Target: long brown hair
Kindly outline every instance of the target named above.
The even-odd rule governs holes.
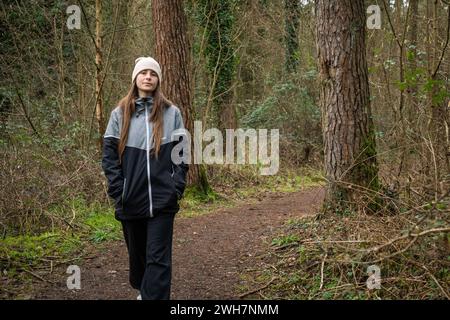
[[[153,107],[150,116],[150,121],[153,122],[153,134],[150,143],[154,142],[154,148],[152,152],[157,158],[160,150],[161,140],[163,132],[163,120],[164,110],[173,104],[162,94],[159,81],[158,84],[153,94]],[[138,89],[134,80],[133,83],[127,94],[119,101],[119,105],[122,110],[123,117],[122,118],[122,126],[118,148],[120,163],[127,141],[131,117],[135,110],[135,102],[138,97]]]

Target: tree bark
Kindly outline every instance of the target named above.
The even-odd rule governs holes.
[[[367,190],[377,190],[379,187],[375,137],[370,105],[365,39],[365,8],[363,0],[316,0],[317,21],[316,26],[318,61],[320,70],[321,90],[322,123],[324,142],[325,170],[328,181],[328,189],[325,204],[325,209],[345,209],[356,205]]]
[[[207,63],[207,70],[210,74],[210,84],[208,102],[208,106],[205,112],[205,120],[208,121],[210,110],[214,124],[223,132],[227,129],[235,129],[237,126],[237,118],[235,106],[233,104],[233,81],[236,69],[236,62],[233,44],[233,28],[235,19],[231,0],[203,0],[198,3],[206,15],[202,19],[202,25],[205,30],[206,44],[205,52]]]
[[[96,99],[96,120],[97,118],[99,137],[98,142],[99,146],[99,150],[102,150],[103,144],[103,135],[105,131],[105,125],[103,107],[102,84],[102,45],[102,4],[101,0],[96,0],[96,61],[96,85],[95,89]]]
[[[183,0],[152,0],[152,10],[153,28],[155,39],[155,54],[157,59],[161,64],[163,76],[162,83],[162,90],[173,103],[179,107],[182,113],[186,129],[193,135],[194,129],[192,115],[192,97],[190,43],[187,34],[187,20],[183,6]],[[188,175],[188,184],[194,184],[200,186],[205,190],[207,183],[206,177],[202,172],[197,164],[191,163]],[[191,150],[193,150],[193,143],[194,139],[191,139]]]
[[[414,59],[411,60],[409,64],[410,67],[415,69],[417,66],[417,51],[418,39],[417,37],[418,33],[418,29],[419,11],[418,0],[410,0],[411,12],[409,28],[409,50],[412,52]]]
[[[438,82],[442,80],[442,75],[438,72],[441,66],[441,55],[447,47],[439,44],[439,2],[435,0],[430,4],[430,14],[432,11],[432,27],[433,29],[431,37],[433,52],[431,59],[429,71],[429,79],[433,82],[428,96],[431,115],[429,125],[429,129],[434,146],[435,152],[434,158],[435,164],[434,174],[435,184],[435,198],[438,199],[438,193],[443,193],[445,190],[439,190],[438,184],[442,180],[443,172],[449,172],[450,168],[450,155],[448,150],[450,147],[447,143],[448,139],[448,125],[449,111],[447,107],[448,102],[444,99],[438,99],[441,89]],[[450,16],[449,12],[446,23],[447,33],[449,32]]]
[[[285,68],[288,73],[292,73],[296,71],[299,61],[298,57],[299,53],[298,31],[300,10],[300,5],[298,0],[284,0],[285,10],[285,50],[286,50],[285,55]]]
[[[410,53],[411,59],[408,59],[408,66],[411,71],[416,75],[417,63],[418,58],[417,53],[418,37],[417,39],[418,31],[419,9],[418,0],[410,0],[411,12],[409,28],[408,36],[409,42],[409,46],[408,50]],[[418,105],[417,90],[417,85],[415,85],[408,89],[408,101],[407,105],[409,106],[407,113],[408,119],[412,125],[416,120],[414,109],[415,111]]]

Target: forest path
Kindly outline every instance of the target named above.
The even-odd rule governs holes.
[[[176,217],[174,229],[173,256],[172,299],[239,299],[240,288],[250,286],[239,275],[244,270],[254,268],[254,257],[264,253],[276,232],[288,219],[296,219],[315,212],[319,209],[324,197],[324,188],[316,187],[292,193],[275,193],[261,194],[257,203],[239,205],[232,208],[225,208],[203,215],[189,218]],[[137,292],[128,285],[128,259],[124,241],[108,242],[108,247],[96,248],[79,264],[81,272],[81,290],[69,290],[66,284],[67,276],[66,269],[70,262],[55,268],[50,276],[45,276],[46,281],[34,280],[32,293],[23,298],[36,299],[86,299],[90,300],[127,299],[136,299]]]

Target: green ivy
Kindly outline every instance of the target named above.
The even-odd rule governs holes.
[[[215,0],[201,0],[198,4],[198,8],[196,14],[196,19],[206,35],[206,40],[205,55],[207,59],[207,70],[210,75],[217,73],[217,78],[213,89],[212,96],[216,97],[213,104],[215,112],[219,113],[224,103],[228,102],[231,92],[232,81],[235,75],[237,60],[234,52],[233,33],[233,27],[235,23],[235,18],[234,9],[239,1],[235,0],[227,0],[223,1]]]

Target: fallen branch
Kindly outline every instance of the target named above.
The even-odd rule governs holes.
[[[446,228],[439,228],[429,229],[421,232],[417,234],[409,233],[403,236],[393,239],[386,243],[380,246],[378,246],[368,249],[367,252],[377,252],[383,248],[387,246],[391,245],[396,242],[407,238],[413,238],[412,242],[413,241],[420,237],[431,233],[435,233],[450,232],[450,228],[448,227]]]
[[[300,244],[296,241],[294,242],[293,242],[286,244],[276,247],[274,247],[274,250],[280,250],[293,246],[299,245]]]
[[[29,270],[25,269],[20,269],[30,274],[40,280],[44,282],[46,282],[50,283],[55,284],[55,283],[56,282],[45,279]]]
[[[276,279],[277,279],[277,277],[273,277],[268,283],[261,287],[256,289],[252,290],[240,295],[239,298],[242,298],[249,295],[257,292],[262,290],[266,288]]]
[[[369,264],[378,263],[386,259],[388,259],[398,255],[406,251],[417,241],[418,237],[416,237],[412,239],[408,245],[401,250],[398,251],[394,253],[387,256],[382,257],[376,260],[369,262]],[[367,262],[366,263],[367,265]]]
[[[327,252],[324,256],[324,257],[321,264],[321,278],[319,290],[322,290],[324,277],[324,267],[325,261],[327,257]]]

